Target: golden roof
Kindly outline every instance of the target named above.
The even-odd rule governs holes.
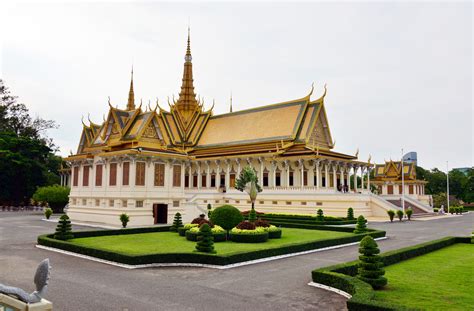
[[[124,111],[109,104],[109,112],[106,120],[100,125],[91,122],[89,126],[84,124],[83,131],[76,156],[69,157],[72,159],[83,154],[100,154],[122,152],[140,147],[145,151],[178,154],[199,158],[209,158],[223,156],[235,156],[247,154],[262,154],[312,156],[324,156],[337,159],[354,160],[355,156],[341,154],[331,151],[334,146],[325,110],[324,102],[326,87],[323,95],[314,101],[310,100],[314,87],[306,97],[291,101],[213,116],[212,108],[206,111],[202,110],[204,103],[197,99],[194,90],[189,29],[181,90],[177,101],[170,103],[170,111],[163,110],[157,102],[155,110],[142,111],[141,107],[135,108],[133,82],[133,67],[127,106]]]

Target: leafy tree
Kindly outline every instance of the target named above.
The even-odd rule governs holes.
[[[356,219],[354,217],[354,211],[352,207],[351,207],[349,208],[348,209],[347,214],[347,218],[348,220],[352,220]]]
[[[377,244],[374,239],[370,236],[366,236],[361,240],[359,249],[360,257],[359,255],[358,273],[357,277],[363,281],[370,284],[374,289],[379,289],[383,287],[387,284],[387,279],[382,276],[386,273],[383,268],[384,265],[380,256],[380,251]]]
[[[48,186],[44,187],[39,187],[33,195],[33,199],[36,201],[47,202],[54,212],[61,213],[63,209],[68,202],[68,198],[70,191],[70,187],[64,187],[57,185],[52,186]]]
[[[119,216],[120,221],[121,221],[123,229],[124,227],[125,229],[129,221],[129,216],[127,214],[123,213]]]
[[[324,214],[322,209],[318,209],[317,212],[316,220],[319,221],[324,221]]]
[[[68,216],[66,215],[62,215],[58,223],[54,237],[55,239],[64,240],[68,240],[73,238],[73,235],[71,229],[71,222]]]
[[[357,219],[357,223],[354,231],[353,232],[353,233],[358,234],[367,232],[367,228],[366,223],[367,222],[363,215],[360,215]]]
[[[180,213],[178,212],[177,212],[174,217],[173,225],[171,226],[170,231],[178,232],[178,228],[183,227],[182,217]]]
[[[254,207],[257,196],[258,193],[262,191],[262,189],[258,183],[258,179],[257,174],[255,169],[249,166],[244,167],[235,183],[235,188],[241,192],[246,191],[250,198],[252,204],[251,209],[249,216],[249,222],[256,222],[256,213]]]
[[[59,176],[58,171],[61,159],[54,155],[55,147],[51,140],[44,134],[46,130],[56,127],[55,122],[31,117],[25,105],[17,102],[17,97],[12,95],[1,79],[0,80],[0,191],[0,203],[15,205],[24,204],[28,202],[38,186],[50,185],[59,182]]]
[[[199,252],[212,253],[216,253],[214,246],[213,237],[211,229],[209,225],[205,223],[200,228],[197,245],[196,246],[196,250]]]

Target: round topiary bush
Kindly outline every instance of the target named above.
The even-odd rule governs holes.
[[[231,205],[225,205],[215,208],[211,214],[211,220],[213,224],[220,226],[227,231],[231,230],[233,228],[241,222],[243,221],[243,217],[241,213],[238,209]]]
[[[259,219],[254,223],[256,227],[270,227],[270,223],[268,221],[260,219]]]

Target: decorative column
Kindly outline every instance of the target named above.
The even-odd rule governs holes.
[[[329,163],[327,160],[324,165],[325,169],[325,184],[324,186],[327,190],[329,187],[329,166],[328,168]]]
[[[370,193],[370,173],[371,169],[372,168],[368,167],[367,174],[367,189]]]
[[[220,161],[218,160],[215,161],[216,165],[216,189],[219,189],[220,187]]]
[[[353,165],[349,165],[346,170],[347,181],[348,191],[349,193],[351,190],[350,174],[350,173],[352,166]]]
[[[211,169],[210,165],[210,161],[205,161],[206,167],[206,188],[210,188],[211,179],[211,175],[210,171]]]
[[[226,193],[229,190],[230,186],[230,164],[229,160],[225,160],[226,167],[225,178],[225,185]]]
[[[277,165],[276,161],[272,161],[271,163],[272,175],[272,182],[271,187],[276,187],[276,171]]]
[[[321,185],[320,167],[320,162],[318,159],[316,162],[315,160],[316,177],[316,187],[319,191],[319,189]]]
[[[198,162],[196,163],[197,167],[197,188],[200,189],[201,189],[202,185],[202,181],[201,166],[202,163],[200,162]]]
[[[356,166],[354,166],[353,169],[354,170],[353,175],[354,188],[354,192],[357,192],[357,186],[358,188],[357,181],[357,173],[358,167]]]
[[[332,166],[333,174],[333,187],[336,191],[337,189],[337,164],[333,164]]]
[[[314,180],[314,174],[315,166],[314,161],[312,166],[311,167],[309,162],[308,165],[309,165],[308,172],[308,177],[307,175],[308,182],[308,186],[313,187],[315,187],[316,186]]]
[[[361,166],[361,190],[364,190],[365,189],[364,184],[364,179],[365,167],[363,166]]]
[[[260,164],[259,181],[260,184],[263,188],[263,179],[264,163],[264,158],[260,157],[259,156],[258,160]]]
[[[298,162],[300,170],[300,187],[303,188],[304,186],[304,164],[302,159],[299,159]]]
[[[289,160],[285,160],[285,164],[286,172],[286,185],[284,186],[289,187],[290,167],[290,162]]]
[[[191,162],[188,162],[188,184],[190,189],[193,188],[193,181],[192,166]]]

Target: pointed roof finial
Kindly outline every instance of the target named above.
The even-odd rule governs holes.
[[[135,110],[135,101],[134,97],[133,80],[133,66],[132,64],[131,77],[130,88],[129,93],[127,106],[127,110]]]
[[[190,27],[188,24],[188,30],[187,47],[186,54],[185,58],[186,62],[191,62],[192,60],[190,44]]]
[[[231,90],[230,97],[230,113],[234,112],[233,111],[232,102],[232,92]]]

